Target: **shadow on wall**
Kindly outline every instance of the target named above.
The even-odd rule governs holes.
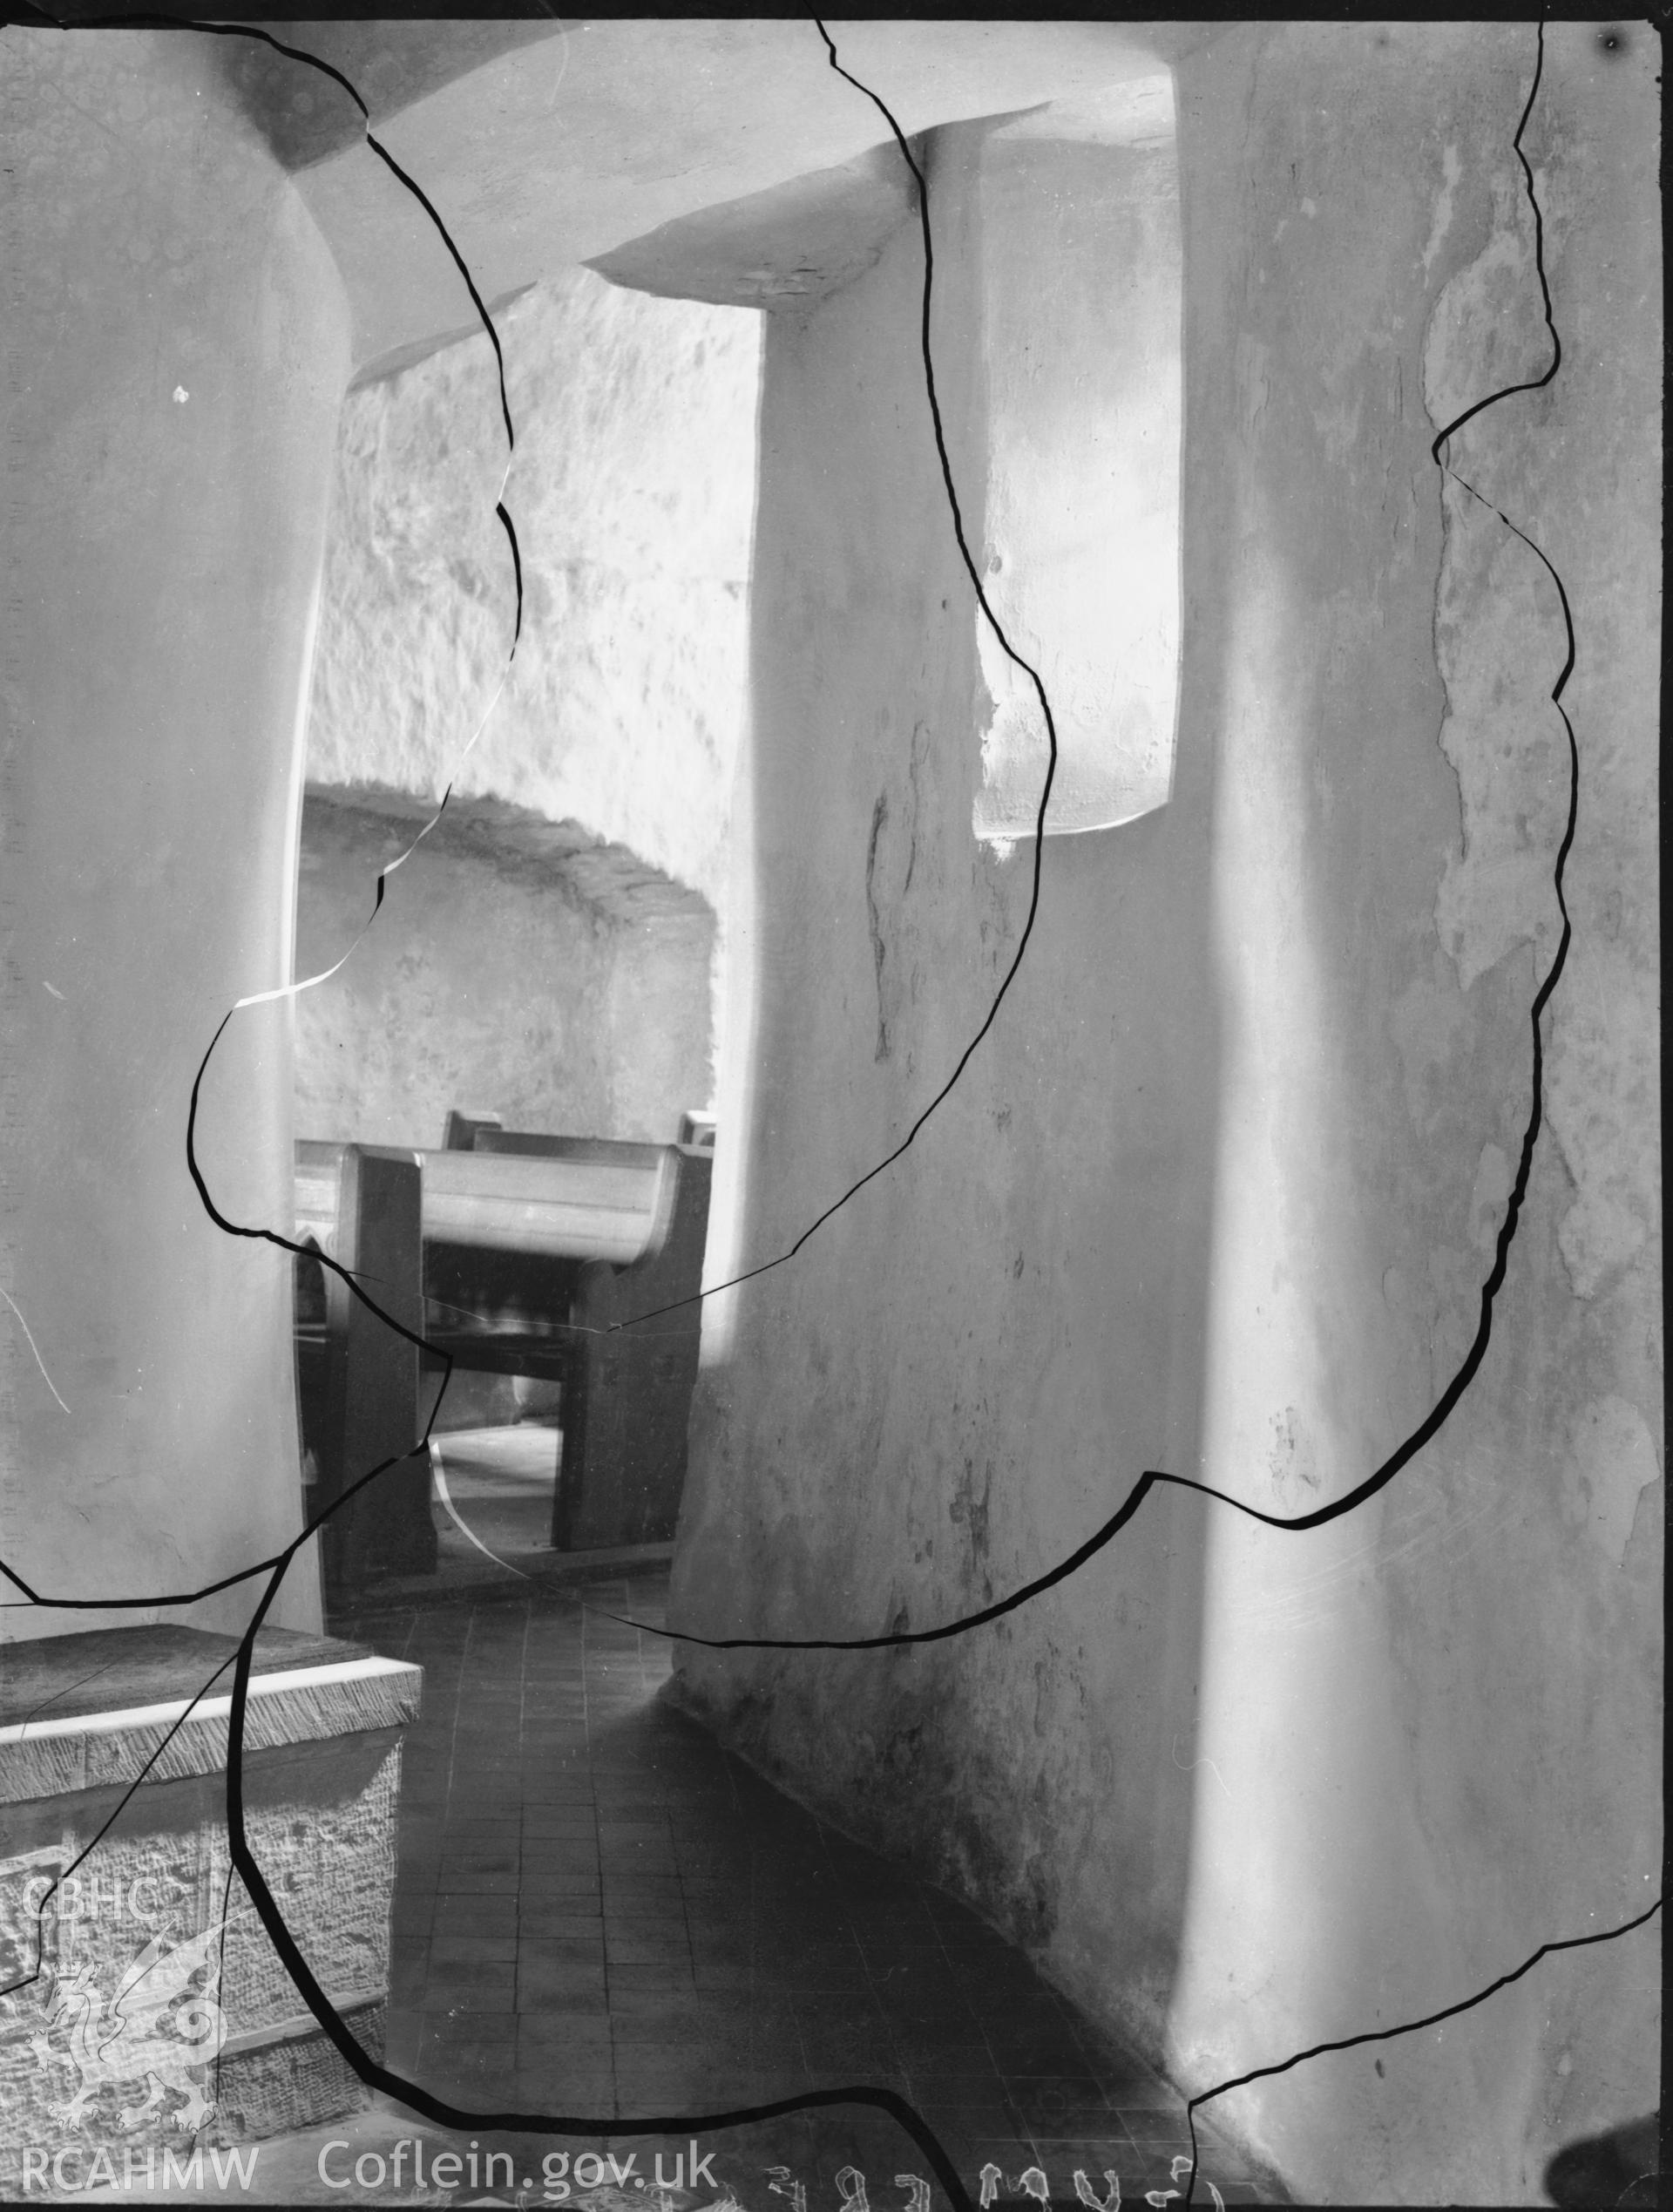
[[[863,1636],[931,1626],[1002,1597],[1075,1548],[1150,1464],[1195,1464],[1214,1179],[1220,1021],[1209,932],[1212,747],[1201,741],[1178,760],[1179,801],[1123,828],[1051,841],[1047,896],[1012,996],[952,1093],[907,1153],[822,1228],[795,1262],[734,1295],[730,1349],[700,1378],[672,1612],[701,1635]],[[905,228],[862,276],[816,306],[767,316],[752,642],[753,787],[734,821],[753,843],[754,915],[735,934],[732,990],[755,1008],[753,1050],[721,1071],[720,1148],[742,1147],[740,1260],[769,1259],[895,1146],[957,1065],[1014,955],[1028,907],[1033,845],[1006,861],[972,832],[981,766],[978,642],[910,332],[922,312],[922,243]],[[842,1825],[917,1863],[1040,1953],[1074,1996],[1158,2043],[1176,1971],[1191,1825],[1204,1516],[1174,1493],[1155,1496],[1121,1547],[1041,1603],[956,1642],[897,1652],[679,1655],[680,1690],[749,1755]],[[988,543],[981,166],[986,128],[938,131],[925,145],[936,224],[937,383],[968,538]],[[1188,673],[1182,729],[1216,727],[1218,668],[1211,656]]]
[[[1656,2114],[1565,2147],[1548,2162],[1543,2185],[1553,2204],[1561,2208],[1654,2208],[1661,2202],[1660,2114]]]
[[[296,1001],[296,1127],[302,1136],[416,1148],[440,1144],[446,1116],[460,1098],[490,1098],[512,1127],[657,1142],[672,1141],[683,1112],[712,1091],[711,971],[715,917],[701,896],[575,832],[566,854],[559,825],[475,822],[465,802],[389,877],[378,921],[340,973]],[[378,871],[410,845],[421,824],[311,791],[304,805],[299,879],[297,974],[318,974],[340,958],[371,913]]]

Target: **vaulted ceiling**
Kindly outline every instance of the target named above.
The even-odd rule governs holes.
[[[599,259],[695,216],[823,175],[820,182],[744,212],[732,227],[771,287],[795,289],[798,266],[835,264],[890,212],[878,203],[895,191],[863,157],[891,140],[888,124],[872,101],[836,71],[813,18],[655,17],[577,20],[525,15],[502,19],[276,24],[274,36],[338,67],[362,92],[381,142],[422,186],[491,305],[559,268]],[[356,369],[476,326],[459,270],[420,206],[368,148],[354,104],[321,73],[253,44],[228,39],[223,64],[333,247],[353,303]],[[908,136],[952,120],[1019,111],[1149,76],[1207,35],[1203,25],[912,20],[828,23],[842,65],[884,99]],[[724,221],[640,256],[654,289],[679,288],[668,263],[689,249],[704,297],[736,262]],[[696,267],[719,254],[721,276]]]

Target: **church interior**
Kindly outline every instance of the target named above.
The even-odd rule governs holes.
[[[1663,1425],[1658,873],[1661,448],[1660,38],[1649,23],[738,17],[222,19],[14,9],[3,30],[7,309],[0,1117],[0,2195],[10,2201],[579,2204],[588,2212],[986,2212],[992,2204],[1648,2205],[1660,2201]]]

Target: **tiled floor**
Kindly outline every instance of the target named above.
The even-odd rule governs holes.
[[[656,1696],[671,1666],[667,1643],[606,1619],[600,1607],[662,1619],[667,1569],[562,1591],[525,1590],[358,1614],[333,1625],[424,1666],[423,1715],[405,1754],[389,2065],[467,2110],[590,2115],[614,2124],[610,2141],[635,2141],[634,2116],[711,2114],[855,2083],[892,2088],[912,2101],[976,2194],[984,2165],[999,2168],[998,2195],[1014,2198],[1029,2168],[1040,2168],[1057,2202],[1073,2202],[1078,2168],[1103,2200],[1113,2171],[1128,2203],[1177,2186],[1170,2161],[1188,2148],[1180,2099],[1162,2083],[1112,2052],[1014,1950],[958,1903],[823,1826],[721,1749],[705,1731]],[[709,2134],[723,2195],[759,2168],[748,2203],[768,2205],[758,2175],[782,2164],[809,2183],[816,2212],[843,2165],[871,2172],[874,2205],[894,2204],[894,2175],[924,2161],[886,2115],[850,2106]],[[1202,2173],[1226,2202],[1269,2201],[1209,2131]]]

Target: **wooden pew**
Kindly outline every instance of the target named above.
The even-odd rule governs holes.
[[[689,1408],[697,1372],[701,1309],[696,1301],[703,1266],[713,1163],[709,1147],[674,1147],[678,1164],[671,1218],[661,1244],[623,1267],[593,1262],[583,1269],[572,1317],[577,1325],[566,1390],[572,1408],[562,1415],[564,1444],[554,1506],[552,1542],[559,1549],[582,1550],[673,1539],[685,1479]]]
[[[694,1305],[643,1327],[610,1332],[613,1324],[695,1296],[701,1279],[713,1153],[705,1144],[665,1146],[505,1130],[480,1116],[449,1117],[461,1141],[455,1148],[423,1154],[423,1218],[430,1340],[463,1367],[556,1380],[561,1387],[562,1463],[553,1503],[552,1544],[564,1550],[598,1549],[673,1537],[685,1474],[687,1421],[696,1371],[700,1308]],[[490,1324],[450,1319],[446,1309],[473,1305]]]
[[[704,1143],[664,1146],[505,1131],[484,1116],[450,1116],[450,1147],[419,1152],[308,1142],[297,1145],[297,1223],[329,1254],[381,1279],[367,1286],[384,1308],[424,1334],[433,1352],[423,1358],[376,1321],[327,1270],[317,1313],[307,1308],[299,1266],[298,1364],[305,1438],[319,1460],[322,1498],[420,1434],[449,1355],[457,1367],[554,1380],[561,1388],[562,1470],[554,1501],[552,1543],[571,1550],[671,1538],[685,1474],[687,1417],[696,1370],[700,1309],[694,1303],[636,1328],[611,1326],[696,1296],[706,1237],[712,1152]],[[436,1557],[427,1458],[384,1476],[339,1517],[346,1525],[327,1541],[328,1579],[338,1585],[382,1573],[433,1571]]]
[[[675,1147],[579,1138],[525,1137],[483,1130],[471,1150],[441,1150],[420,1153],[423,1241],[627,1266],[660,1248],[672,1223],[679,1154]]]
[[[422,1433],[419,1351],[368,1310],[335,1272],[299,1262],[299,1306],[309,1293],[310,1319],[298,1321],[298,1381],[303,1439],[318,1469],[314,1511],[384,1459],[400,1459],[331,1517],[322,1532],[322,1555],[327,1590],[339,1590],[389,1575],[434,1572],[439,1550],[430,1507],[431,1478],[427,1448],[413,1449]],[[423,1333],[421,1214],[422,1177],[417,1153],[387,1148],[303,1140],[296,1145],[296,1234],[364,1279],[364,1288],[381,1308],[416,1334]]]

